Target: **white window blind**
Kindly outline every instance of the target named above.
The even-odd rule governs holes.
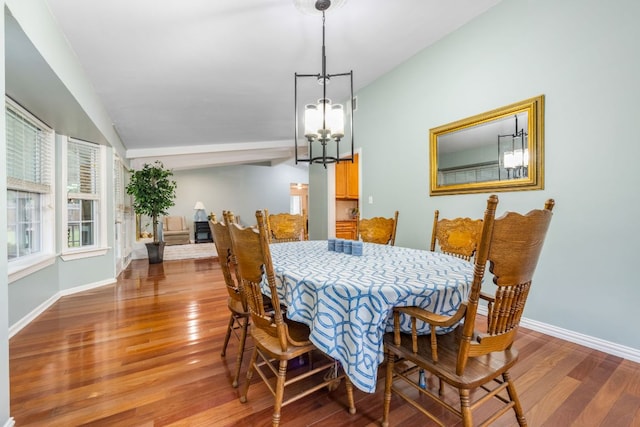
[[[94,199],[95,200],[99,198],[100,188],[100,147],[96,144],[89,143],[75,140],[69,140],[67,148],[67,186],[68,198]]]
[[[6,111],[7,164],[7,185],[8,189],[44,194],[51,193],[52,165],[51,157],[53,142],[53,131],[34,117],[14,103],[8,100]]]
[[[81,248],[94,247],[100,243],[100,215],[102,190],[101,185],[102,167],[101,150],[99,145],[77,140],[68,139],[66,156],[67,162],[67,247],[77,249]]]
[[[9,280],[14,281],[51,263],[46,257],[54,255],[55,223],[55,211],[53,207],[54,190],[52,168],[54,160],[54,131],[46,125],[9,98],[5,96],[6,140],[7,208],[6,214],[7,224],[6,238]]]
[[[114,157],[113,165],[114,169],[114,204],[116,208],[117,212],[125,213],[125,201],[124,180],[124,176],[125,170],[124,166],[120,160],[116,157]]]

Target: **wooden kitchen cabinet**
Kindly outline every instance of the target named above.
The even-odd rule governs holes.
[[[356,235],[356,226],[357,228],[356,220],[345,220],[343,221],[336,221],[336,238],[346,239],[351,240],[356,240],[357,236]]]
[[[336,191],[335,191],[337,199],[353,199],[357,200],[359,197],[358,165],[358,155],[354,154],[354,163],[347,161],[337,163],[335,171]]]

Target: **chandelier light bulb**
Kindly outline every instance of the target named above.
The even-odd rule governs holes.
[[[308,104],[305,106],[304,123],[304,135],[308,140],[313,141],[319,137],[318,131],[322,126],[322,114],[317,105],[313,104]]]
[[[328,121],[327,125],[331,131],[331,138],[338,140],[344,137],[344,110],[341,104],[331,105],[331,109],[328,113]]]

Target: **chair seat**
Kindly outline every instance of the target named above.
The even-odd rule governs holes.
[[[437,339],[438,343],[437,347],[438,363],[433,362],[431,350],[430,335],[424,335],[418,336],[418,353],[414,354],[412,350],[411,334],[401,334],[401,346],[393,345],[393,333],[387,333],[384,337],[385,346],[396,355],[422,367],[456,388],[461,389],[474,389],[507,371],[515,364],[518,358],[518,353],[516,349],[498,351],[482,356],[469,359],[463,375],[456,375],[456,366],[459,349],[458,329],[444,335],[438,335]]]

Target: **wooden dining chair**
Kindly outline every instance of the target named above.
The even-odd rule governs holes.
[[[442,416],[443,411],[431,412],[414,398],[416,393],[406,391],[412,389],[417,391],[418,401],[425,402],[424,395],[439,404],[462,421],[463,427],[475,426],[472,416],[474,410],[484,403],[496,399],[503,404],[484,407],[484,415],[490,409],[495,410],[485,421],[487,425],[513,408],[519,426],[526,426],[525,416],[509,371],[518,359],[518,352],[512,345],[517,333],[535,269],[551,219],[554,200],[548,199],[543,209],[531,211],[525,215],[509,212],[496,219],[495,214],[498,198],[493,194],[488,200],[476,255],[473,280],[468,300],[462,303],[456,313],[450,317],[435,314],[417,307],[397,307],[393,309],[394,331],[385,335],[384,340],[387,362],[382,425],[389,426],[389,413],[392,391],[411,403],[432,420],[441,425],[452,425],[457,423]],[[476,317],[487,260],[496,288],[491,299],[492,308],[488,310],[486,327],[476,328]],[[457,390],[457,396],[444,392],[442,387],[436,391],[426,386],[422,388],[415,380],[422,370],[429,372],[446,384]],[[453,327],[460,323],[451,333],[443,334],[416,335],[416,320],[428,323],[433,331],[439,327]],[[413,333],[400,333],[400,314],[410,316]]]
[[[227,306],[230,312],[230,317],[223,344],[221,356],[225,357],[228,343],[231,335],[233,334],[239,339],[239,345],[234,376],[233,377],[232,386],[237,388],[242,363],[249,323],[249,314],[246,301],[245,296],[241,289],[241,282],[237,273],[235,258],[232,251],[231,239],[229,233],[228,221],[232,218],[230,212],[224,211],[223,215],[226,223],[218,222],[214,219],[209,221],[209,224],[216,248],[228,295],[227,302]]]
[[[390,218],[379,217],[375,217],[368,219],[359,219],[357,222],[357,234],[358,240],[365,242],[394,245],[399,212],[395,211],[394,217]]]
[[[297,368],[289,369],[289,361],[308,355],[310,359],[318,358],[319,352],[309,339],[310,330],[307,325],[287,319],[281,308],[277,292],[267,233],[265,216],[262,211],[256,211],[257,228],[243,228],[235,223],[230,226],[231,241],[238,265],[238,269],[251,317],[250,333],[255,344],[246,380],[240,398],[241,403],[247,402],[247,395],[253,373],[257,372],[275,397],[272,421],[273,426],[279,426],[282,407],[324,387],[333,390],[341,378],[345,379],[349,412],[355,414],[352,382],[342,373],[338,373],[338,366],[336,361],[321,354],[322,360],[309,362],[309,369]],[[265,279],[271,293],[272,310],[266,312],[264,308],[261,284]],[[289,393],[285,397],[285,388],[295,383],[295,393]],[[311,377],[320,381],[310,385]]]
[[[307,219],[305,215],[299,214],[280,213],[276,214],[269,214],[268,209],[264,209],[264,214],[266,218],[267,230],[270,243],[275,243],[308,240]]]
[[[223,210],[223,219],[226,224],[235,223],[239,223],[239,217],[234,214],[233,211],[227,210]]]
[[[482,220],[466,218],[440,219],[438,210],[435,210],[434,215],[433,226],[430,250],[435,252],[438,247],[441,252],[461,258],[470,261],[476,251],[482,228]]]

